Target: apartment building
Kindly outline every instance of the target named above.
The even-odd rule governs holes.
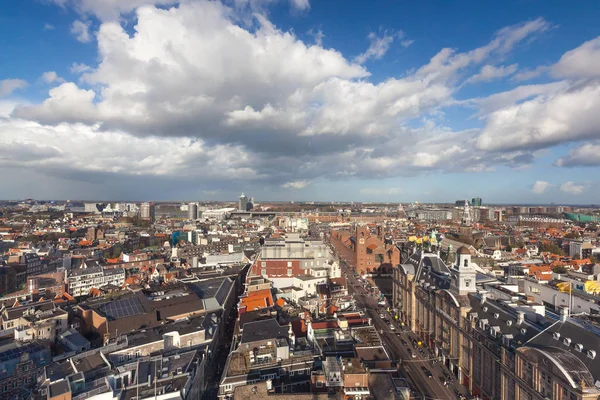
[[[561,307],[560,315],[553,319],[546,318],[543,305],[529,298],[493,298],[478,285],[479,276],[472,267],[468,249],[458,248],[456,265],[448,267],[436,254],[414,252],[394,271],[393,284],[394,306],[400,321],[421,337],[423,341],[473,395],[486,399],[587,399],[598,399],[600,390],[595,384],[600,378],[600,363],[596,357],[600,349],[600,327],[592,317],[569,316],[567,308]]]
[[[325,281],[329,278],[341,278],[341,269],[327,245],[321,241],[302,239],[299,234],[290,233],[281,238],[266,239],[260,253],[252,267],[250,275],[255,276],[261,276],[272,281],[275,288],[296,287],[304,286],[311,289],[310,293],[316,292],[316,285]]]
[[[121,268],[106,268],[99,265],[87,266],[89,264],[86,262],[86,268],[78,269],[74,269],[69,271],[65,271],[69,294],[76,297],[90,294],[89,293],[90,289],[95,288],[101,288],[107,285],[113,285],[119,287],[123,286],[125,279],[125,269]]]

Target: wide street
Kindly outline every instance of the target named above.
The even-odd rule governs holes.
[[[443,367],[438,363],[432,364],[433,357],[427,349],[423,349],[424,358],[417,349],[412,346],[412,339],[419,339],[413,334],[403,329],[388,315],[391,324],[394,324],[394,330],[380,317],[378,308],[377,301],[354,275],[352,271],[343,266],[350,293],[353,294],[359,308],[364,309],[366,314],[372,319],[373,324],[380,334],[385,347],[392,359],[400,362],[402,372],[414,388],[426,399],[453,399],[458,398],[454,391],[454,384],[446,386],[442,382],[444,375]],[[432,378],[428,377],[423,369],[423,367],[431,372]],[[460,385],[456,385],[456,389],[461,389]],[[410,350],[416,357],[411,357]],[[406,342],[405,346],[402,341]]]

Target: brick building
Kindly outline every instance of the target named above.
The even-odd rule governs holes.
[[[372,233],[368,226],[357,226],[355,232],[351,232],[347,230],[333,230],[331,233],[331,243],[340,257],[359,273],[363,274],[378,270],[389,271],[400,263],[400,251],[392,242],[386,241],[384,232],[381,226],[377,226],[377,234]]]

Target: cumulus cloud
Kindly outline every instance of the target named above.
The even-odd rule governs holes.
[[[533,185],[531,189],[531,191],[535,194],[541,194],[545,193],[548,188],[552,186],[551,184],[545,181],[537,180]]]
[[[90,22],[84,22],[80,20],[76,20],[72,23],[70,31],[72,35],[74,35],[77,40],[82,43],[87,43],[91,41],[89,30]]]
[[[572,78],[592,78],[600,76],[600,72],[597,67],[600,62],[600,36],[594,39],[586,42],[580,46],[570,51],[566,52],[556,64],[551,67],[552,76]]]
[[[64,82],[64,79],[57,75],[58,74],[54,71],[47,71],[42,74],[41,79],[45,82],[49,84],[53,83],[57,83]]]
[[[488,82],[495,79],[502,78],[514,74],[518,67],[519,66],[516,64],[505,66],[500,66],[486,65],[481,68],[480,72],[474,75],[465,81],[466,83]]]
[[[592,167],[600,166],[600,144],[596,143],[586,143],[568,152],[568,155],[560,158],[556,161],[555,165],[561,167],[577,167],[594,166]]]
[[[586,186],[582,184],[578,184],[572,181],[567,181],[560,186],[560,190],[566,193],[574,195],[578,195],[582,194],[585,190]]]
[[[277,29],[264,14],[254,14],[251,29],[239,21],[239,9],[214,1],[184,2],[170,9],[147,5],[129,9],[129,2],[112,2],[119,15],[135,10],[134,27],[126,26],[97,7],[110,1],[76,3],[81,12],[103,15],[97,33],[98,65],[73,64],[70,72],[80,74],[78,83],[65,82],[49,90],[49,95],[42,103],[17,105],[2,129],[26,141],[40,136],[40,147],[61,143],[60,154],[23,165],[12,159],[10,167],[80,182],[109,182],[112,176],[122,176],[139,183],[147,177],[238,185],[242,179],[280,189],[301,189],[318,180],[372,179],[414,175],[429,171],[488,171],[498,164],[518,168],[533,162],[534,152],[526,148],[491,152],[478,145],[479,129],[456,131],[428,119],[429,114],[439,115],[441,108],[455,103],[454,97],[465,74],[490,63],[493,56],[507,54],[512,48],[549,28],[550,24],[540,19],[502,29],[485,45],[470,51],[442,50],[420,69],[373,83],[368,68],[333,49],[325,49],[317,39],[314,45],[302,41],[291,32]],[[479,99],[473,102],[478,109],[488,107],[481,118],[537,94],[551,95],[564,89],[533,88],[494,99]],[[385,53],[381,46],[366,58],[376,58]],[[391,34],[384,32],[374,40]],[[398,33],[393,40],[403,40]]]
[[[597,138],[599,134],[598,127],[600,123],[600,114],[596,111],[600,109],[600,82],[586,82],[573,84],[564,89],[549,94],[538,96],[533,99],[517,104],[512,104],[493,112],[486,117],[486,124],[477,142],[478,147],[485,150],[493,150],[534,149],[547,147],[560,143],[578,140]]]
[[[27,81],[20,79],[5,79],[0,81],[0,97],[7,96],[11,94],[16,90],[25,88],[28,84]]]

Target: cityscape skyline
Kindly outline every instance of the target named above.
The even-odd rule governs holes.
[[[479,2],[408,4],[379,1],[365,6],[338,1],[268,1],[138,0],[129,2],[64,0],[26,1],[4,6],[0,35],[15,39],[1,45],[7,60],[0,69],[0,177],[4,198],[164,200],[168,201],[235,199],[242,191],[270,201],[451,202],[473,192],[495,204],[594,204],[600,193],[595,167],[600,166],[600,73],[595,66],[600,58],[599,4],[557,4],[542,2],[483,4]]]

